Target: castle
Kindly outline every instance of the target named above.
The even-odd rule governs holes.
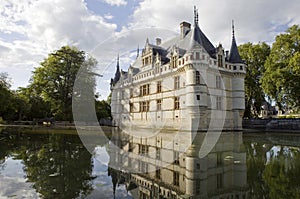
[[[143,128],[159,129],[164,128],[169,129],[184,130],[207,131],[208,129],[225,130],[242,130],[242,118],[245,108],[244,101],[244,80],[246,72],[246,66],[239,54],[235,38],[234,25],[232,25],[232,42],[230,51],[225,51],[221,44],[215,47],[201,30],[198,23],[198,12],[195,8],[194,13],[194,24],[192,28],[190,23],[184,22],[180,23],[180,35],[165,42],[158,38],[156,40],[156,44],[151,44],[147,37],[145,46],[134,62],[129,68],[127,72],[120,71],[119,60],[118,60],[115,76],[111,81],[111,103],[113,122],[115,125],[123,128],[136,126]]]

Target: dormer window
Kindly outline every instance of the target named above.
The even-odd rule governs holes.
[[[218,67],[223,67],[223,56],[219,54],[218,57]]]
[[[172,68],[177,68],[177,57],[175,54],[173,57],[172,55],[172,59],[171,62]]]
[[[196,52],[196,60],[200,60],[200,53],[198,52]]]

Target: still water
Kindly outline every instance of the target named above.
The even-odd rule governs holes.
[[[139,138],[113,130],[106,132],[107,137],[97,144],[93,143],[94,150],[91,154],[85,147],[77,134],[71,130],[57,133],[24,132],[20,129],[0,129],[0,198],[118,198],[150,199],[155,198],[300,198],[300,136],[289,134],[243,134],[239,132],[223,132],[205,157],[199,157],[206,134],[201,133],[191,136],[185,133],[183,137],[177,135],[183,132],[164,132],[151,136]],[[88,138],[93,141],[93,134]]]

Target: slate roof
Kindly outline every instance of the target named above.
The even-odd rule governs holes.
[[[236,42],[234,30],[234,26],[232,23],[232,32],[233,30],[232,42],[230,51],[228,61],[231,63],[243,63],[245,62],[241,59],[238,49]]]
[[[205,35],[201,30],[199,27],[200,26],[196,23],[195,22],[195,26],[193,30],[192,31],[192,40],[194,46],[195,42],[196,42],[201,46],[202,46],[211,57],[214,58],[216,57],[216,49]],[[191,47],[193,47],[192,45]]]

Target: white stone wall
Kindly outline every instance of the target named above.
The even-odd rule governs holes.
[[[200,50],[200,60],[189,60],[176,68],[170,68],[168,64],[157,68],[150,65],[143,67],[140,72],[132,77],[132,82],[122,78],[113,88],[112,101],[112,114],[115,121],[120,124],[128,125],[130,122],[139,126],[156,126],[156,122],[160,122],[160,126],[164,125],[168,128],[177,128],[190,130],[196,126],[200,119],[202,124],[200,130],[204,130],[208,128],[215,128],[219,129],[224,124],[224,130],[240,129],[241,123],[241,112],[245,109],[244,100],[244,85],[245,65],[238,65],[229,67],[227,62],[225,68],[219,68],[216,64],[216,60],[211,58],[202,50]],[[140,85],[150,84],[150,94],[145,96],[140,96]],[[140,101],[150,101],[149,112],[140,112]],[[174,98],[179,96],[180,104],[180,110],[174,110]],[[174,79],[178,75],[180,78],[179,89],[174,89]],[[162,93],[157,93],[157,81],[162,81]],[[196,70],[200,72],[200,85],[196,85]],[[162,99],[161,110],[157,111],[157,100]],[[129,103],[133,103],[133,112],[129,113],[130,108]],[[221,77],[221,83],[217,86],[217,76]],[[203,122],[203,118],[199,118],[207,115],[206,122]],[[130,97],[130,92],[133,92],[133,97]]]

